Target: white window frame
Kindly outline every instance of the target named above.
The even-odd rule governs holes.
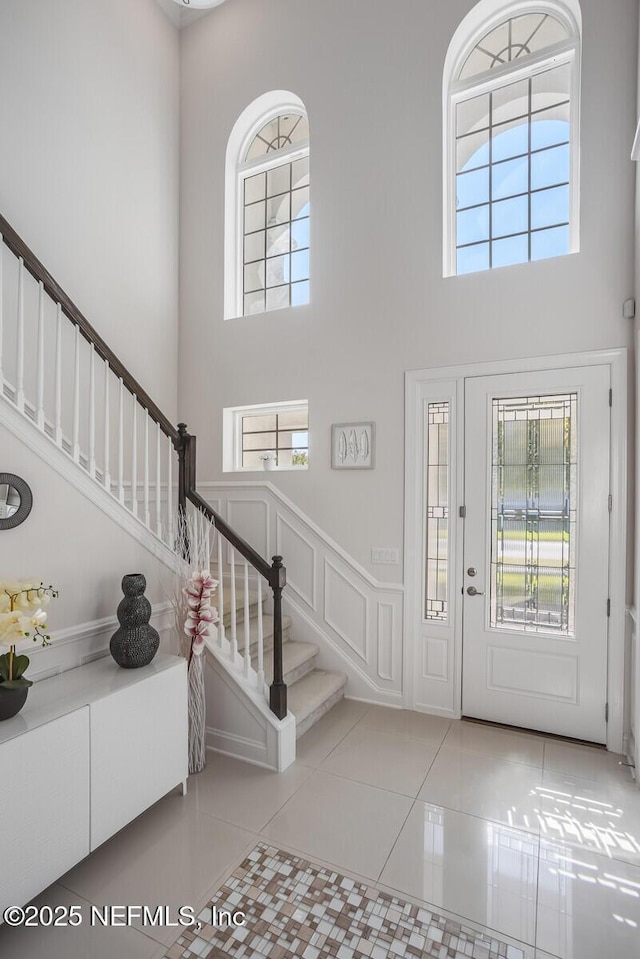
[[[580,117],[582,19],[578,0],[540,0],[532,2],[525,0],[482,0],[460,24],[451,42],[446,58],[443,79],[443,274],[445,278],[457,276],[456,159],[456,106],[463,101],[563,64],[571,64],[570,119],[570,246],[569,253],[578,253],[580,248]],[[487,33],[505,21],[529,13],[548,14],[564,24],[569,34],[569,39],[528,57],[520,67],[515,61],[464,81],[456,79],[471,52]]]
[[[223,409],[223,472],[261,472],[265,471],[251,467],[242,466],[242,437],[242,420],[244,416],[271,415],[305,411],[309,423],[309,404],[307,399],[265,404],[257,404]],[[273,466],[270,471],[308,471],[308,465]],[[309,427],[309,449],[311,443]]]
[[[284,148],[251,161],[244,161],[248,150],[257,133],[268,123],[280,115],[299,115],[308,119],[307,112],[301,99],[289,91],[271,91],[254,100],[243,112],[236,122],[230,135],[227,147],[225,173],[225,231],[224,254],[224,320],[244,317],[244,291],[243,287],[244,265],[244,180],[248,177],[302,157],[309,156],[309,141],[302,141],[291,148]],[[256,315],[264,318],[264,312]]]

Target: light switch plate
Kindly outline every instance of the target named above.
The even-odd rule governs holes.
[[[400,561],[399,550],[391,548],[372,548],[371,555],[371,563],[391,565],[399,565]]]

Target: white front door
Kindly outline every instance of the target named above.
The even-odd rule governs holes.
[[[465,379],[464,430],[464,505],[462,688],[462,715],[602,743],[606,741],[610,453],[609,365],[475,377]]]

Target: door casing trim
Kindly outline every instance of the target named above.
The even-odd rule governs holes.
[[[626,606],[628,571],[627,555],[628,541],[628,351],[625,347],[605,350],[520,358],[409,371],[405,375],[405,524],[404,547],[405,594],[403,678],[405,708],[414,708],[413,681],[416,627],[421,604],[421,597],[415,573],[417,563],[421,567],[422,553],[416,520],[420,498],[419,484],[422,468],[418,451],[422,444],[416,442],[421,424],[421,385],[457,380],[459,397],[466,378],[599,365],[610,365],[613,396],[611,424],[610,490],[613,500],[610,524],[609,563],[609,595],[611,602],[611,615],[609,620],[607,694],[610,714],[607,729],[607,749],[619,753],[623,752],[626,706],[625,662],[626,652]],[[462,617],[457,615],[454,644],[454,706],[452,710],[434,709],[435,713],[460,719],[462,694]],[[457,470],[458,505],[462,505],[464,470],[463,429],[458,429],[456,456],[463,467]],[[455,568],[452,595],[459,596],[462,585],[462,563],[458,561]],[[461,543],[463,519],[456,519],[456,539]],[[458,417],[462,421],[463,411],[459,408]]]

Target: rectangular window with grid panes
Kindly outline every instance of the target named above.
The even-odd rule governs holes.
[[[309,417],[307,400],[283,403],[224,409],[224,471],[273,469],[286,470],[307,469],[309,464]]]

